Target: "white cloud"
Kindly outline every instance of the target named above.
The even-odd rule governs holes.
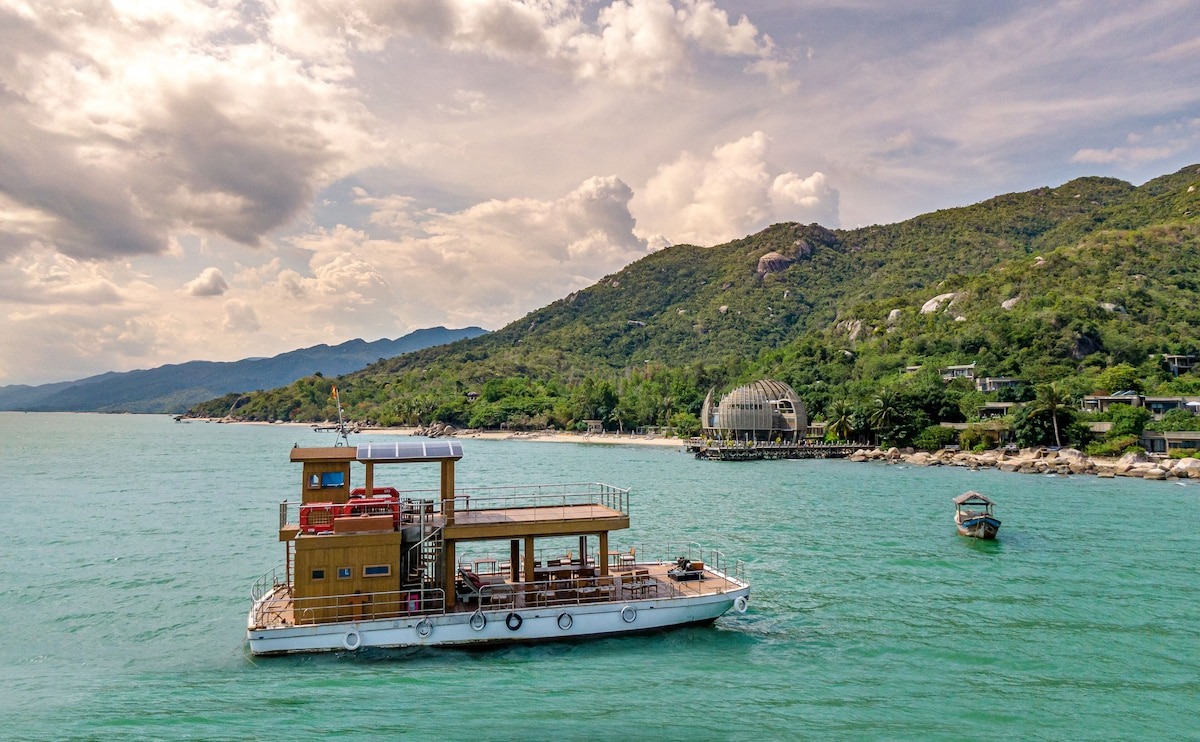
[[[254,307],[241,300],[232,300],[225,305],[225,317],[221,328],[225,332],[245,334],[257,332],[262,328]]]
[[[828,184],[826,176],[819,171],[804,179],[791,171],[777,176],[772,183],[770,191],[770,200],[775,214],[797,214],[792,220],[810,222],[814,221],[826,226],[837,226],[838,192]]]
[[[221,271],[215,267],[208,267],[197,277],[185,285],[184,292],[193,296],[218,296],[224,294],[229,288]]]
[[[0,240],[14,250],[36,239],[72,256],[92,258],[166,252],[171,230],[186,226],[256,245],[265,233],[287,223],[311,203],[317,187],[353,170],[370,149],[372,121],[352,91],[315,76],[310,69],[261,42],[234,32],[242,20],[231,8],[186,1],[166,4],[117,3],[115,7],[81,5],[63,14],[48,6],[27,6],[20,16],[0,10],[0,22],[24,28],[0,54],[4,95],[0,96],[0,209],[20,218],[0,223]]]
[[[308,58],[345,60],[351,49],[378,52],[395,37],[417,37],[455,52],[476,53],[527,65],[551,63],[582,79],[599,79],[626,85],[662,85],[667,77],[685,68],[692,52],[727,57],[769,57],[774,44],[744,16],[732,23],[727,13],[710,0],[616,0],[602,7],[591,27],[583,20],[581,4],[562,0],[408,0],[394,3],[274,0],[270,17],[271,36],[277,43]],[[751,70],[777,76],[787,65]]]
[[[357,203],[379,209],[388,225],[403,225],[403,234],[384,239],[345,226],[311,231],[290,241],[313,254],[309,276],[281,269],[276,283],[280,295],[301,298],[327,312],[334,298],[356,297],[355,304],[418,328],[425,317],[436,324],[476,324],[495,327],[498,319],[519,316],[615,271],[649,252],[648,245],[633,234],[634,221],[627,207],[633,192],[622,181],[612,176],[590,178],[568,193],[554,200],[523,199],[489,200],[456,212],[405,211],[412,201],[389,196],[375,197],[360,189]],[[337,304],[343,312],[349,309],[346,303]]]
[[[43,312],[52,312],[65,307],[78,308],[97,308],[122,305],[128,300],[118,282],[124,279],[115,276],[112,268],[108,265],[78,260],[57,253],[46,246],[38,246],[21,254],[8,257],[5,269],[0,275],[0,307],[5,305],[24,307],[19,312],[24,315],[37,316]],[[31,313],[30,307],[44,307]]]
[[[1159,124],[1144,132],[1128,132],[1125,137],[1126,145],[1107,148],[1080,148],[1071,157],[1069,162],[1106,165],[1111,164],[1126,167],[1165,160],[1196,148],[1200,141],[1200,119],[1182,119]]]
[[[767,161],[768,139],[761,131],[714,148],[706,160],[684,151],[673,163],[662,166],[633,200],[632,209],[638,220],[638,234],[661,235],[672,242],[712,245],[752,233],[776,221],[818,222],[830,227],[838,226],[838,192],[830,186],[822,172],[803,177],[792,172],[772,173]]]
[[[1077,151],[1069,160],[1073,163],[1108,164],[1121,163],[1138,163],[1164,159],[1176,153],[1174,149],[1166,147],[1115,147],[1107,149],[1084,148]]]

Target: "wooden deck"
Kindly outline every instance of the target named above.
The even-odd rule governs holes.
[[[757,460],[846,458],[862,447],[861,445],[775,443],[761,442],[750,445],[735,442],[719,443],[692,445],[688,449],[694,453],[696,458],[723,461],[744,461]]]
[[[540,605],[564,605],[586,603],[624,602],[632,600],[710,595],[737,589],[739,584],[706,569],[704,579],[677,581],[670,578],[667,573],[673,565],[656,563],[636,565],[616,570],[608,576],[612,578],[613,586],[610,599],[590,600],[580,593],[579,587],[590,588],[602,583],[603,577],[528,583],[513,583],[510,579],[496,580],[485,593],[482,607],[486,610],[495,610],[502,606],[517,608],[536,607]],[[478,606],[472,601],[454,606],[453,612],[473,612]],[[537,597],[538,593],[562,593],[549,600]]]
[[[558,521],[607,519],[625,517],[621,512],[603,505],[587,504],[575,505],[512,508],[508,509],[464,510],[456,511],[454,515],[454,526],[469,526],[498,523],[540,523]]]
[[[673,564],[636,564],[616,571],[611,576],[611,588],[606,588],[605,578],[570,579],[530,583],[514,583],[509,579],[493,581],[479,604],[474,600],[460,602],[446,613],[471,613],[480,608],[486,611],[510,610],[543,607],[626,603],[631,601],[717,594],[736,589],[741,585],[706,569],[704,579],[683,581],[672,580],[667,574]],[[259,609],[259,624],[266,627],[295,625],[294,603],[289,591],[283,591]],[[442,611],[420,611],[410,615],[439,615]],[[410,613],[396,612],[388,617],[404,618]]]
[[[456,510],[453,517],[453,524],[445,526],[445,539],[514,538],[524,536],[548,536],[617,530],[629,527],[629,516],[619,510],[599,504],[570,505]]]

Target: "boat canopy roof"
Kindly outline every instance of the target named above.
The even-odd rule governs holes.
[[[972,504],[985,505],[992,505],[993,503],[989,498],[975,491],[968,491],[954,498],[953,501],[956,505]]]
[[[381,442],[364,443],[354,447],[292,448],[290,459],[294,462],[338,462],[357,461],[365,463],[394,463],[453,461],[463,458],[462,442],[443,440],[421,440],[423,441]]]
[[[425,441],[372,443],[364,443],[357,446],[356,459],[362,462],[391,463],[402,462],[454,460],[462,459],[463,454],[462,445],[459,441],[437,440]]]

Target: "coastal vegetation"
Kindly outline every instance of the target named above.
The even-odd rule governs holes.
[[[1200,165],[1135,186],[1111,178],[1087,178],[920,216],[904,222],[842,231],[787,222],[717,247],[677,245],[662,250],[485,336],[387,359],[340,378],[308,377],[284,387],[219,398],[191,408],[193,414],[254,420],[315,421],[337,418],[331,390],[336,384],[347,417],[382,425],[425,425],[438,420],[461,427],[584,430],[589,419],[621,432],[655,425],[687,436],[697,430],[704,394],[768,376],[790,384],[804,400],[810,419],[824,420],[830,437],[890,445],[945,445],[950,434],[935,431],[939,422],[968,423],[958,437],[964,449],[986,444],[988,424],[977,412],[984,402],[1021,402],[1005,420],[1019,445],[1122,445],[1147,421],[1125,421],[1097,439],[1086,424],[1098,420],[1077,410],[1082,395],[1130,390],[1146,394],[1200,394],[1200,374],[1172,371],[1163,354],[1200,355]],[[974,376],[1014,378],[1015,385],[984,394],[969,379],[943,380],[939,368],[973,363]]]

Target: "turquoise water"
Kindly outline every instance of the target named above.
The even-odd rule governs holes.
[[[700,462],[673,448],[466,440],[457,475],[459,486],[596,480],[633,488],[631,543],[688,539],[747,560],[753,587],[751,610],[708,626],[649,636],[485,651],[382,651],[252,660],[242,646],[252,581],[284,558],[276,536],[279,500],[295,495],[299,474],[286,458],[293,443],[327,445],[332,438],[300,427],[175,424],[169,417],[0,413],[0,458],[8,477],[0,567],[0,737],[19,739],[308,739],[317,737],[492,739],[971,739],[1200,739],[1194,723],[1200,692],[1200,484],[1035,476],[838,462]],[[997,500],[1001,539],[989,544],[956,536],[950,499],[973,488]],[[421,487],[433,484],[436,468],[412,468]]]

